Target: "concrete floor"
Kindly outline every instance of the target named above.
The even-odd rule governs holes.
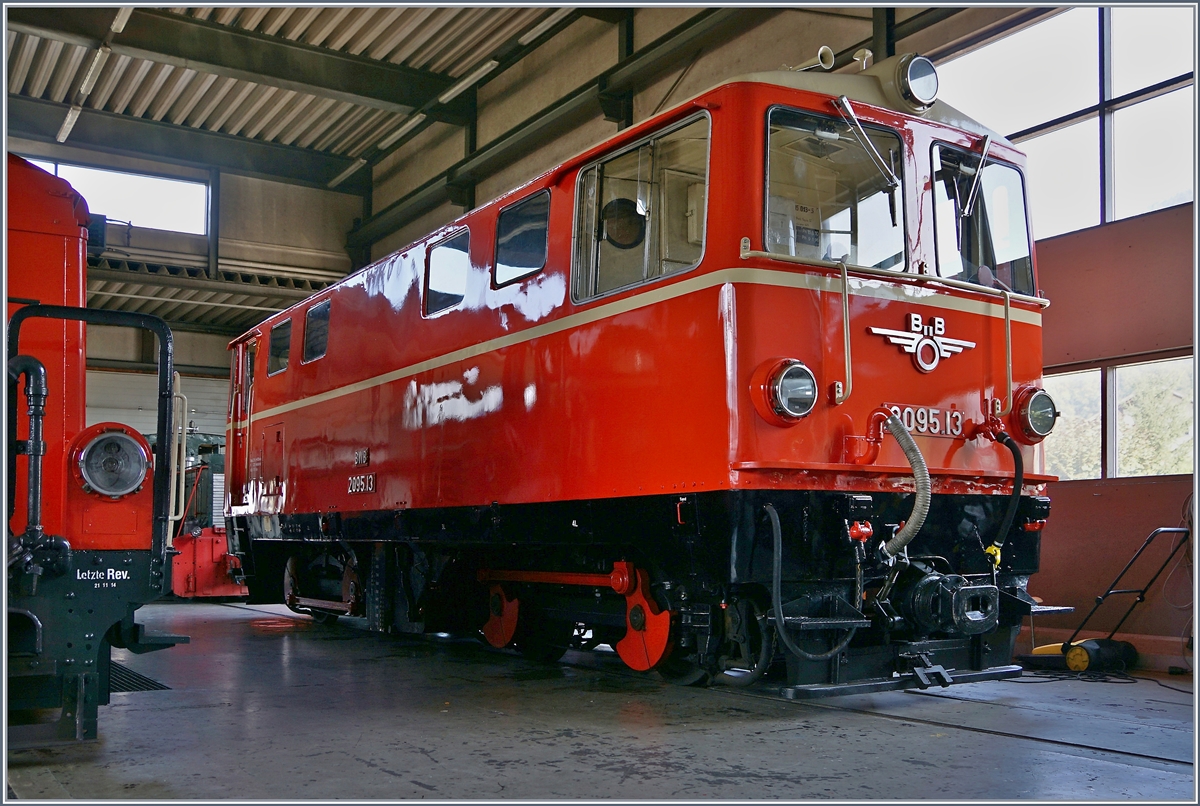
[[[325,627],[281,608],[190,603],[145,606],[139,618],[158,631],[189,634],[193,643],[146,656],[113,655],[128,667],[171,686],[172,690],[120,693],[100,713],[100,740],[87,746],[9,753],[8,786],[19,799],[534,799],[878,799],[1195,800],[1193,697],[1141,679],[1133,684],[1002,681],[957,686],[940,692],[865,695],[802,703],[722,689],[685,689],[628,671],[611,655],[569,653],[565,663],[545,667],[468,641],[370,635],[349,622]],[[1191,678],[1170,677],[1162,682],[1190,690]]]

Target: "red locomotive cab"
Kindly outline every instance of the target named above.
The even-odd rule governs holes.
[[[188,641],[184,636],[149,635],[134,619],[134,610],[168,591],[170,571],[166,561],[170,468],[167,446],[173,423],[172,333],[162,320],[151,315],[84,308],[88,207],[69,184],[10,154],[8,160],[8,315],[7,352],[8,414],[6,446],[8,471],[7,702],[10,747],[96,738],[98,705],[108,704],[111,646],[142,653]],[[142,435],[118,423],[100,423],[86,428],[85,323],[148,329],[158,337],[159,392],[158,445],[154,452]],[[58,709],[58,718],[45,722],[46,709]]]
[[[87,204],[67,183],[11,153],[7,157],[9,195],[7,257],[7,318],[26,305],[37,304],[82,307],[86,288],[79,267],[84,264],[89,216]],[[83,390],[85,378],[85,329],[83,323],[58,320],[32,320],[23,335],[22,349],[31,353],[61,354],[62,359],[46,363],[49,396],[43,434],[49,444],[61,445],[84,428],[85,402],[82,394],[65,395],[64,389]],[[65,525],[63,484],[68,472],[62,452],[50,452],[43,458],[46,482],[42,516],[47,531],[60,535]],[[17,475],[14,497],[14,523],[24,523],[27,493],[23,476]],[[28,414],[19,406],[17,415],[20,434],[27,432]]]
[[[1054,425],[1055,407],[1041,386],[1041,315],[1019,153],[1007,141],[938,101],[932,63],[907,54],[857,74],[763,73],[735,79],[635,126],[269,320],[231,345],[236,361],[230,434],[245,433],[229,510],[255,595],[325,618],[362,612],[374,628],[408,631],[481,629],[494,646],[512,643],[533,657],[556,657],[567,647],[610,643],[633,669],[656,669],[673,680],[753,684],[780,666],[794,696],[819,696],[859,679],[882,689],[1005,676],[1021,617],[1035,606],[1024,588],[1038,561],[1038,533],[1022,527],[1047,515],[1040,442]],[[253,338],[263,344],[255,380],[240,361]]]

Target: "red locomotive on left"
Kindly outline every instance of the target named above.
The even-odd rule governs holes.
[[[7,167],[8,193],[7,288],[8,314],[7,457],[8,681],[9,747],[96,738],[98,705],[108,703],[112,646],[143,653],[187,641],[186,637],[148,634],[134,619],[136,608],[170,590],[167,540],[169,531],[174,385],[171,330],[159,317],[142,314],[84,308],[88,206],[68,183],[9,153]],[[87,323],[148,329],[158,337],[159,377],[157,451],[132,427],[106,421],[85,428],[85,327]],[[61,709],[55,721],[24,718],[40,709]]]

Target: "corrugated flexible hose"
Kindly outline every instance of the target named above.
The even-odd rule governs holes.
[[[925,460],[911,435],[897,416],[893,414],[884,422],[901,447],[913,471],[916,489],[916,495],[912,512],[902,528],[881,547],[887,559],[894,557],[906,547],[921,529],[929,510],[931,499],[931,480]]]

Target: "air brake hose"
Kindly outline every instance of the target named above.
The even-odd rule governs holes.
[[[990,549],[985,549],[991,558],[994,565],[999,565],[1000,559],[1000,553],[1015,518],[1021,495],[1023,484],[1023,460],[1020,447],[1010,435],[1001,431],[995,439],[1009,449],[1013,456],[1014,464],[1014,474],[1013,489],[1003,521],[999,530],[994,538]]]
[[[899,418],[892,412],[884,422],[901,447],[913,471],[916,489],[916,496],[911,514],[901,529],[881,547],[886,559],[890,560],[902,551],[921,529],[929,510],[931,499],[931,482],[926,462],[912,437]]]
[[[781,584],[782,566],[782,534],[778,515],[772,504],[768,503],[764,507],[771,522],[774,540],[772,588],[772,600],[775,617],[775,631],[790,652],[800,658],[815,661],[830,659],[841,653],[849,644],[856,632],[857,627],[851,628],[846,635],[836,646],[824,653],[809,653],[799,648],[792,640],[787,630],[782,608]],[[862,601],[861,566],[856,576],[856,585],[855,602]]]
[[[738,687],[747,687],[756,683],[763,677],[771,664],[772,657],[774,653],[774,642],[767,626],[766,614],[760,611],[755,614],[755,618],[759,625],[760,639],[759,653],[754,668],[746,674],[734,675],[724,672],[717,674],[712,678],[714,683]],[[760,610],[756,603],[755,610]]]

